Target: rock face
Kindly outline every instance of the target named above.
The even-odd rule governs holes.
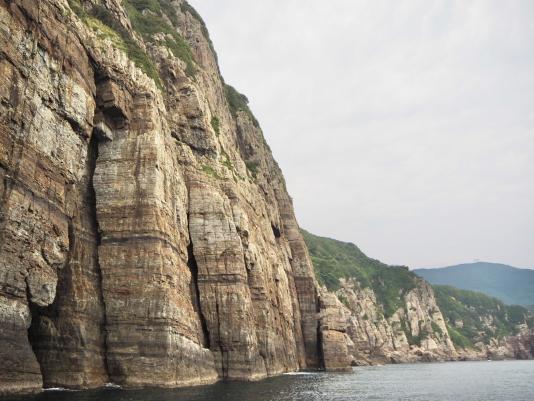
[[[487,342],[479,341],[466,348],[454,344],[450,336],[446,321],[438,305],[432,286],[423,279],[417,278],[415,287],[402,296],[403,304],[390,316],[385,316],[383,306],[378,301],[375,293],[370,287],[363,287],[354,278],[346,279],[340,278],[341,288],[333,294],[323,288],[320,293],[321,309],[320,321],[323,338],[322,345],[325,370],[343,370],[349,357],[349,363],[355,365],[368,365],[380,363],[406,363],[422,361],[443,361],[501,359],[534,359],[534,337],[531,327],[526,323],[517,326],[518,334],[498,336],[499,328],[492,313],[476,315],[493,334]],[[344,345],[340,345],[344,336]]]
[[[348,366],[346,333],[329,325],[321,331],[319,290],[282,175],[243,96],[223,83],[205,26],[194,10],[184,1],[158,1],[155,10],[130,1],[0,0],[0,325],[0,393],[28,392],[47,387],[90,388],[111,382],[127,386],[178,386],[213,382],[220,379],[252,380],[289,371],[324,366],[323,353],[339,370]],[[162,32],[146,34],[136,20],[156,17]]]
[[[487,354],[490,359],[519,359],[523,360],[530,359],[534,359],[534,333],[530,330],[525,330],[517,335],[504,338],[500,340],[493,340],[487,348]]]
[[[493,360],[516,359],[525,360],[530,359],[534,359],[534,333],[530,330],[526,330],[518,334],[498,339],[493,337],[488,344],[480,342],[475,344],[470,348],[458,348],[459,360],[483,360],[488,359]]]
[[[0,394],[38,391],[44,387],[91,388],[110,382],[129,387],[194,385],[222,380],[252,380],[300,369],[349,370],[350,364],[454,358],[455,352],[431,288],[422,281],[403,297],[402,306],[391,316],[385,318],[372,291],[348,279],[334,295],[319,286],[280,171],[244,96],[223,81],[207,30],[198,14],[184,0],[0,0],[0,361]],[[492,344],[504,355],[532,357],[532,336],[525,335],[505,344]]]
[[[335,294],[330,293],[323,289],[320,295],[320,322],[321,346],[325,370],[330,371],[347,371],[351,370],[352,360],[351,354],[355,353],[354,346],[351,337],[347,334],[350,326],[351,311],[344,307]]]
[[[359,283],[352,279],[347,280],[341,279],[341,289],[337,291],[338,297],[343,300],[350,316],[348,320],[347,332],[354,344],[352,355],[354,364],[359,364],[412,362],[417,361],[448,360],[456,358],[456,351],[447,331],[443,317],[436,303],[432,289],[424,280],[418,280],[416,287],[404,295],[404,304],[391,316],[385,318],[382,306],[377,301],[372,288],[362,288]]]
[[[348,338],[346,349],[353,364],[361,365],[365,364],[498,358],[532,358],[532,330],[534,326],[534,318],[525,308],[515,305],[505,305],[497,299],[478,293],[445,286],[432,286],[404,266],[390,266],[367,256],[354,244],[314,235],[305,230],[301,230],[309,250],[319,282],[326,286],[320,290],[321,318],[321,328],[345,334]],[[339,350],[338,341],[332,341],[330,336],[322,344],[324,363],[328,367],[328,354],[324,352],[330,340],[334,350]],[[332,358],[333,366],[345,359],[334,351]],[[337,296],[337,302],[330,297],[327,288]],[[341,339],[341,334],[335,334],[337,339]]]

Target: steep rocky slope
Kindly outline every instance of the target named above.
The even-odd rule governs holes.
[[[347,317],[347,333],[354,344],[351,350],[354,363],[363,364],[382,362],[410,362],[422,360],[449,360],[457,357],[455,348],[450,338],[441,312],[437,304],[431,286],[402,266],[392,267],[368,257],[353,244],[316,236],[303,230],[303,236],[308,246],[319,281],[329,290],[333,291],[345,306]]]
[[[381,362],[408,362],[420,360],[511,358],[528,359],[534,356],[534,319],[527,309],[520,306],[508,306],[497,300],[479,293],[441,286],[433,287],[404,267],[388,266],[374,259],[369,258],[355,245],[313,235],[303,230],[302,234],[308,246],[319,281],[336,294],[344,305],[345,330],[353,344],[348,347],[354,363],[363,364]]]
[[[281,172],[244,97],[223,81],[206,27],[196,12],[183,0],[151,0],[0,0],[0,361],[0,393],[33,391],[49,386],[76,388],[96,387],[111,382],[127,386],[174,386],[207,383],[220,379],[253,380],[287,371],[318,367],[347,368],[345,335],[338,328],[320,324],[324,311],[309,255],[300,233]]]
[[[436,298],[445,318],[448,330],[455,345],[462,357],[467,359],[486,358],[499,359],[506,358],[529,359],[534,357],[534,315],[524,307],[516,305],[506,305],[497,299],[485,295],[481,293],[459,289],[447,286],[439,286],[433,285]]]

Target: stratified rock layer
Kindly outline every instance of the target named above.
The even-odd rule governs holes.
[[[350,337],[347,333],[350,325],[350,320],[351,312],[341,303],[336,295],[329,293],[323,289],[320,298],[320,322],[321,344],[322,356],[325,370],[330,371],[350,371],[353,360],[352,354],[355,352],[354,345]]]
[[[89,388],[112,382],[126,386],[174,386],[209,383],[222,378],[252,380],[288,371],[321,366],[318,288],[305,244],[302,240],[282,175],[253,116],[246,109],[231,107],[209,39],[198,15],[184,1],[160,2],[174,9],[173,28],[189,47],[194,61],[194,77],[186,64],[164,46],[167,32],[146,41],[133,29],[123,2],[116,0],[78,2],[73,0],[1,1],[0,6],[0,313],[0,393],[36,391],[44,387]],[[108,28],[128,36],[155,64],[160,78],[151,80],[129,58]],[[100,14],[90,12],[96,6]]]
[[[143,11],[141,1],[113,0],[0,0],[0,362],[0,394],[38,391],[44,387],[89,388],[112,382],[126,387],[195,385],[223,379],[253,380],[298,369],[321,368],[333,371],[350,370],[350,364],[472,357],[456,354],[430,286],[422,281],[404,297],[404,306],[385,319],[372,291],[347,280],[335,295],[318,286],[281,172],[244,97],[223,82],[206,28],[198,15],[184,0],[152,0]],[[479,353],[527,358],[532,356],[532,336],[527,333],[513,340],[491,344]],[[139,18],[152,18],[149,33],[139,27]]]

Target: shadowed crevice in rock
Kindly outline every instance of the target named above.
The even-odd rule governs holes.
[[[3,186],[2,184],[3,189],[0,198],[0,244],[4,239],[4,234],[5,230],[4,230],[6,214],[6,206],[8,203],[9,198],[13,185],[13,178],[8,175],[9,170],[3,168],[3,166],[0,166],[0,173],[2,173]]]
[[[218,343],[221,354],[221,361],[222,377],[225,379],[229,378],[228,377],[228,367],[229,365],[228,352],[224,350],[222,346],[221,346],[223,342],[222,341],[220,333],[221,333],[220,311],[218,302],[216,302],[215,307],[216,305],[217,327],[218,339]]]
[[[324,338],[323,340],[323,335],[320,323],[318,320],[317,327],[317,350],[316,350],[319,360],[318,370],[319,369],[324,369],[325,367],[324,355],[323,348]]]
[[[57,296],[52,304],[45,306],[41,306],[31,301],[31,296],[28,283],[27,290],[28,304],[31,317],[31,324],[28,330],[28,340],[35,355],[40,369],[44,388],[51,387],[55,384],[51,382],[47,366],[49,362],[48,353],[50,349],[52,338],[50,334],[53,324],[51,319],[55,319],[58,317],[57,304]],[[64,285],[62,274],[58,278],[58,285],[57,290],[61,290]]]
[[[279,238],[281,237],[281,233],[279,228],[273,224],[271,224],[272,230],[275,237],[275,238]]]
[[[202,311],[200,303],[200,293],[198,285],[198,267],[193,251],[193,246],[190,242],[187,248],[188,257],[187,264],[191,272],[191,281],[190,285],[192,302],[195,312],[197,312],[201,324],[202,332],[202,345],[206,348],[210,349],[210,338],[205,317]]]
[[[96,196],[94,187],[93,182],[93,178],[96,166],[96,162],[98,157],[98,143],[97,136],[93,134],[89,142],[88,152],[88,156],[89,184],[88,199],[91,222],[94,229],[96,240],[97,247],[101,242],[101,238],[97,216],[96,205]]]
[[[96,241],[95,264],[95,268],[97,276],[97,286],[99,302],[103,309],[103,319],[101,323],[101,331],[103,338],[103,360],[105,373],[109,380],[113,381],[113,377],[111,376],[108,363],[107,330],[107,317],[105,300],[103,294],[102,273],[99,261],[98,252],[98,248],[101,243],[101,235],[97,216],[96,201],[96,195],[93,182],[94,174],[98,157],[98,142],[99,136],[96,135],[95,128],[89,142],[88,153],[89,185],[88,195],[89,205],[88,204],[91,222],[91,226],[93,227]]]
[[[38,332],[39,318],[45,308],[41,308],[35,304],[31,300],[31,295],[29,285],[26,278],[26,290],[28,306],[30,311],[31,320],[31,324],[28,329],[27,333],[29,342],[33,352],[37,360],[42,379],[44,381],[39,354],[39,337]]]
[[[30,285],[27,291],[28,303],[31,315],[31,324],[28,330],[28,340],[35,354],[41,370],[44,388],[53,387],[79,388],[100,386],[108,380],[105,339],[105,305],[103,300],[97,247],[100,241],[96,211],[96,201],[92,181],[98,155],[98,141],[93,135],[88,144],[87,151],[85,188],[80,189],[86,195],[84,209],[74,210],[74,216],[67,217],[67,229],[68,247],[63,261],[56,265],[57,277],[57,286],[53,302],[48,305],[41,305],[32,301]],[[43,247],[42,253],[43,259],[48,260]],[[87,297],[94,298],[89,303]]]
[[[75,120],[69,116],[65,116],[65,121],[68,123],[72,130],[74,132],[81,136],[85,135],[84,134],[84,128],[80,125],[78,121]]]
[[[72,259],[74,251],[75,234],[75,230],[73,220],[71,217],[68,222],[68,229],[67,233],[68,237],[68,250],[65,262],[65,266],[69,265]]]

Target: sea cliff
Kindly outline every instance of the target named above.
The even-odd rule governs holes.
[[[111,382],[126,386],[175,386],[208,383],[221,379],[253,380],[280,373],[322,366],[318,316],[319,294],[310,259],[300,233],[281,172],[244,97],[223,81],[206,27],[195,11],[184,1],[80,1],[74,0],[0,1],[0,176],[0,331],[0,392],[26,392],[52,386],[87,389]]]
[[[283,175],[244,96],[223,80],[207,27],[194,9],[184,0],[0,0],[0,361],[0,394],[34,392],[47,387],[86,389],[113,383],[126,387],[156,386],[169,387],[212,383],[219,380],[252,380],[303,369],[349,370],[352,364],[459,358],[431,287],[420,278],[407,290],[395,294],[399,301],[381,305],[377,292],[352,277],[341,278],[336,288],[327,288],[316,277],[312,260],[298,225]]]

